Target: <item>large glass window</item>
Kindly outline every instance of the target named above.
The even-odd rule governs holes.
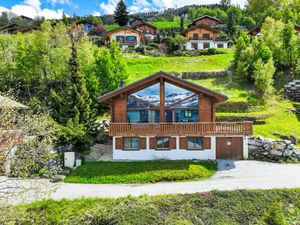
[[[152,107],[159,107],[160,103],[160,85],[161,84],[157,83],[153,85],[138,91],[133,93],[128,96],[127,107],[128,108],[134,108],[134,106],[142,103],[148,105]]]
[[[124,138],[124,149],[139,149],[139,138]]]
[[[203,139],[200,137],[188,137],[188,149],[203,149]]]
[[[159,110],[149,111],[151,110],[128,110],[127,113],[127,122],[132,123],[142,123],[159,122]]]
[[[169,149],[170,147],[170,138],[168,137],[158,137],[157,140],[157,149]]]
[[[174,85],[167,82],[165,82],[165,105],[168,106],[173,104],[179,101],[192,96],[196,93],[194,93],[190,91],[179,87]]]
[[[175,113],[175,121],[178,122],[198,122],[198,110],[176,110]]]

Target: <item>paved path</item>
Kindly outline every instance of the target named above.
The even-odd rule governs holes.
[[[188,193],[205,192],[213,190],[225,190],[248,189],[261,189],[284,188],[300,188],[300,164],[278,164],[265,162],[249,161],[219,161],[218,165],[219,169],[215,176],[210,179],[202,181],[167,183],[145,184],[122,185],[86,184],[74,184],[62,183],[57,190],[51,197],[55,199],[67,198],[90,197],[118,197],[131,195],[132,196],[138,196],[144,194],[150,195],[163,194]]]

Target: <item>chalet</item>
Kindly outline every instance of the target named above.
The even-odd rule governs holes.
[[[157,28],[151,24],[148,23],[139,18],[135,18],[137,19],[132,20],[129,24],[131,28],[139,31],[143,33],[144,34],[146,39],[148,40],[152,40],[156,37],[157,33]]]
[[[261,30],[262,28],[262,24],[259,25],[250,30],[248,33],[251,37],[258,37],[262,36]],[[300,25],[296,24],[294,24],[294,29],[296,34],[300,34]]]
[[[122,26],[122,27],[117,28],[108,32],[106,32],[104,39],[105,44],[108,45],[114,40],[117,40],[123,49],[125,49],[129,47],[138,47],[145,42],[145,37],[143,33],[130,27],[126,26]]]
[[[228,45],[230,41],[228,39],[220,38],[218,34],[219,19],[209,16],[206,15],[196,19],[189,25],[187,29],[183,31],[183,35],[187,37],[188,38],[188,42],[184,45],[182,47],[183,49],[190,50],[194,50],[212,48],[228,48]]]
[[[252,134],[252,122],[215,122],[215,106],[216,104],[227,100],[227,96],[218,93],[162,71],[121,88],[99,97],[97,102],[109,104],[111,108],[111,122],[109,130],[109,134],[113,137],[113,158],[116,160],[144,160],[167,159],[173,160],[188,159],[200,159],[204,160],[225,159],[236,159],[247,158],[248,154],[247,137]]]

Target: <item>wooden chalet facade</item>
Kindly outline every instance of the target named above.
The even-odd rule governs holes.
[[[146,39],[150,41],[151,40],[152,40],[156,37],[157,33],[157,28],[151,24],[146,22],[139,18],[137,18],[135,19],[129,23],[129,26],[133,29],[137,30],[143,33],[144,34]]]
[[[188,50],[194,50],[212,48],[228,48],[229,40],[218,37],[218,32],[219,20],[216,18],[207,15],[193,20],[192,24],[189,25],[187,29],[183,31],[183,35],[188,38],[188,42],[184,45],[182,47],[183,49]]]
[[[184,159],[201,159],[205,160],[212,159],[240,159],[248,156],[247,137],[252,134],[252,122],[222,123],[215,122],[215,104],[226,101],[227,97],[198,85],[161,71],[129,85],[99,97],[97,102],[109,104],[111,108],[111,122],[109,132],[113,139],[113,158],[117,160],[144,160],[167,159],[173,160]]]
[[[113,30],[106,32],[104,39],[105,44],[108,45],[114,40],[117,40],[123,49],[125,49],[129,47],[139,47],[140,45],[145,43],[145,36],[143,32],[130,28],[132,27],[127,26],[123,26]]]

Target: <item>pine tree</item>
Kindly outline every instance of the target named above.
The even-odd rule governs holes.
[[[70,142],[74,144],[78,147],[85,143],[87,137],[89,132],[94,125],[95,117],[95,113],[92,108],[92,102],[89,95],[86,85],[86,81],[84,77],[79,72],[79,66],[77,56],[77,48],[76,44],[79,42],[82,37],[81,33],[75,30],[72,30],[68,32],[71,42],[71,49],[72,53],[69,62],[69,67],[70,75],[66,82],[66,88],[60,93],[52,92],[53,101],[56,103],[55,108],[56,112],[53,116],[57,122],[61,125],[60,130],[63,141]]]
[[[126,5],[124,1],[123,0],[119,0],[121,1],[118,3],[114,12],[114,18],[115,24],[116,22],[119,26],[123,26],[127,24],[129,19],[129,13],[128,13]]]

